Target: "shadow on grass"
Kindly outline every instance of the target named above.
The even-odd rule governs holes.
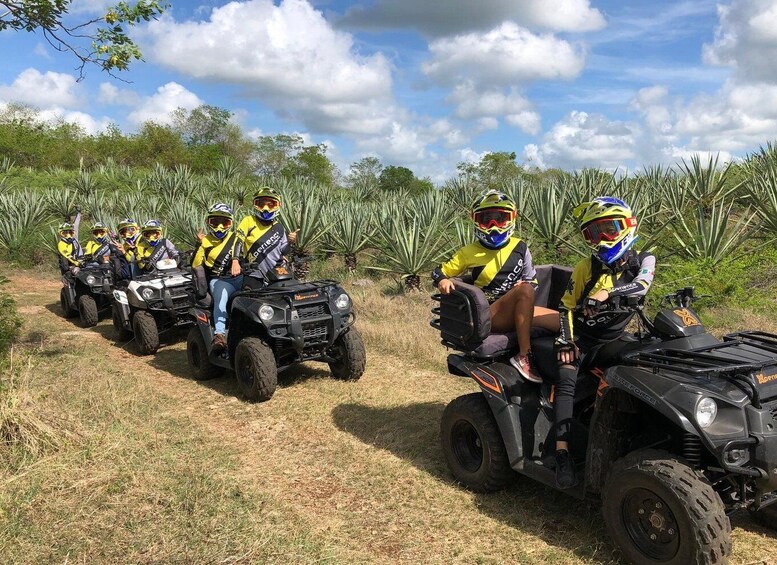
[[[221,375],[213,379],[197,381],[192,377],[192,373],[188,363],[186,350],[160,349],[150,360],[150,365],[157,369],[164,371],[179,378],[193,381],[224,396],[242,398],[233,370],[222,369]],[[296,384],[317,378],[329,377],[329,372],[320,368],[303,365],[296,365],[279,374],[278,385],[280,389],[292,386]]]
[[[476,504],[479,510],[517,530],[538,536],[550,544],[569,549],[582,558],[618,562],[618,552],[609,545],[598,504],[578,500],[524,477],[517,476],[515,483],[506,491],[488,494],[476,494]],[[440,423],[445,403],[430,402],[389,408],[379,408],[355,404],[345,404],[335,407],[332,414],[335,425],[340,429],[375,447],[387,450],[433,476],[451,484],[455,481],[445,462],[439,438]]]

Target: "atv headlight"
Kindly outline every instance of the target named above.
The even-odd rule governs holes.
[[[274,315],[274,311],[273,307],[267,304],[263,304],[259,309],[259,315],[260,319],[264,321],[268,321],[272,319]]]
[[[342,293],[335,299],[335,305],[338,309],[342,311],[346,310],[350,307],[351,301],[349,297],[346,293]]]
[[[95,276],[91,274],[89,274],[88,276],[87,274],[86,281],[87,285],[91,286],[95,285],[95,284],[97,280]]]
[[[141,296],[146,300],[150,300],[154,298],[156,293],[154,289],[149,287],[146,287],[141,290]]]
[[[718,408],[716,403],[712,398],[704,397],[697,403],[695,411],[695,418],[701,428],[707,428],[713,423],[717,415]]]

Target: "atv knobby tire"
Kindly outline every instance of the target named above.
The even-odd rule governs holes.
[[[119,307],[115,302],[112,306],[112,321],[115,332],[115,337],[117,342],[126,342],[131,340],[133,336],[132,332],[124,328],[122,324],[118,309]]]
[[[366,354],[364,345],[361,337],[356,328],[352,327],[339,336],[333,345],[332,352],[337,361],[328,363],[334,378],[341,380],[352,381],[358,380],[364,373],[366,362]]]
[[[755,522],[762,526],[773,530],[777,530],[777,503],[772,503],[771,505],[756,511],[749,509],[749,514]]]
[[[602,490],[604,521],[610,536],[629,562],[639,565],[655,564],[680,565],[694,564],[707,565],[725,563],[731,551],[731,527],[722,502],[711,486],[702,476],[667,452],[655,450],[645,450],[632,453],[614,462]]]
[[[515,477],[515,473],[510,466],[504,444],[491,410],[482,393],[473,393],[456,398],[450,402],[444,410],[441,422],[441,443],[446,460],[456,480],[470,490],[478,492],[491,492],[503,489],[509,485]]]
[[[98,310],[94,298],[88,295],[82,295],[78,297],[78,312],[81,323],[84,327],[92,327],[98,324],[99,318]]]
[[[195,326],[191,328],[187,337],[187,356],[190,369],[195,380],[207,380],[217,377],[221,372],[221,368],[212,364],[209,359],[207,346],[201,332],[199,327]]]
[[[138,311],[133,314],[132,323],[134,336],[139,352],[143,355],[153,354],[158,350],[160,343],[157,325],[153,315],[144,311]]]
[[[234,366],[238,385],[245,398],[250,401],[265,401],[271,398],[277,388],[277,370],[276,361],[272,351],[268,345],[258,338],[243,338],[236,348]]]
[[[68,307],[67,298],[67,289],[62,288],[60,294],[60,306],[63,313],[63,318],[73,318],[78,315],[78,311],[72,308]]]

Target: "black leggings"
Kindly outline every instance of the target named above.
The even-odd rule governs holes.
[[[573,418],[573,409],[576,384],[580,365],[584,356],[595,352],[602,344],[589,339],[579,339],[575,342],[578,347],[580,355],[575,365],[559,365],[559,376],[555,384],[554,409],[556,436],[557,441],[569,442],[571,434],[571,429]]]

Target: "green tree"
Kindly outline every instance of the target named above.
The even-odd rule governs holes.
[[[400,166],[386,166],[381,172],[378,180],[379,188],[385,192],[395,192],[403,189],[408,191],[413,194],[419,194],[424,192],[433,188],[433,184],[429,178],[418,179],[410,169]]]
[[[275,176],[282,175],[284,169],[299,151],[305,146],[302,137],[298,135],[279,134],[274,136],[263,136],[258,139],[255,146],[252,168],[259,175]]]
[[[374,157],[365,157],[351,165],[349,174],[347,180],[348,186],[352,188],[361,187],[376,187],[379,183],[379,177],[383,169],[383,166],[378,158]]]
[[[334,184],[336,172],[336,168],[326,155],[326,146],[320,143],[319,145],[305,146],[297,153],[283,170],[283,174],[290,177],[299,176],[306,178],[318,184],[330,186]]]
[[[14,1],[0,0],[0,31],[12,30],[42,33],[47,42],[58,51],[71,53],[81,62],[79,68],[80,78],[84,77],[84,69],[87,64],[94,64],[108,72],[126,70],[131,62],[143,58],[140,49],[127,35],[126,26],[130,27],[142,21],[148,21],[160,15],[168,8],[168,4],[155,0],[139,0],[133,3],[122,1],[109,8],[104,16],[79,23],[66,24],[65,20],[73,0],[18,0]]]
[[[135,147],[134,151],[138,158],[143,164],[150,165],[157,162],[167,167],[173,167],[179,164],[188,164],[187,148],[181,136],[170,127],[152,122],[146,122],[141,125],[140,129],[133,139]]]
[[[488,190],[492,189],[501,190],[512,182],[519,179],[524,175],[524,171],[516,162],[516,152],[492,152],[483,156],[478,164],[460,163],[457,167],[461,176],[467,176],[477,184],[479,190]]]

